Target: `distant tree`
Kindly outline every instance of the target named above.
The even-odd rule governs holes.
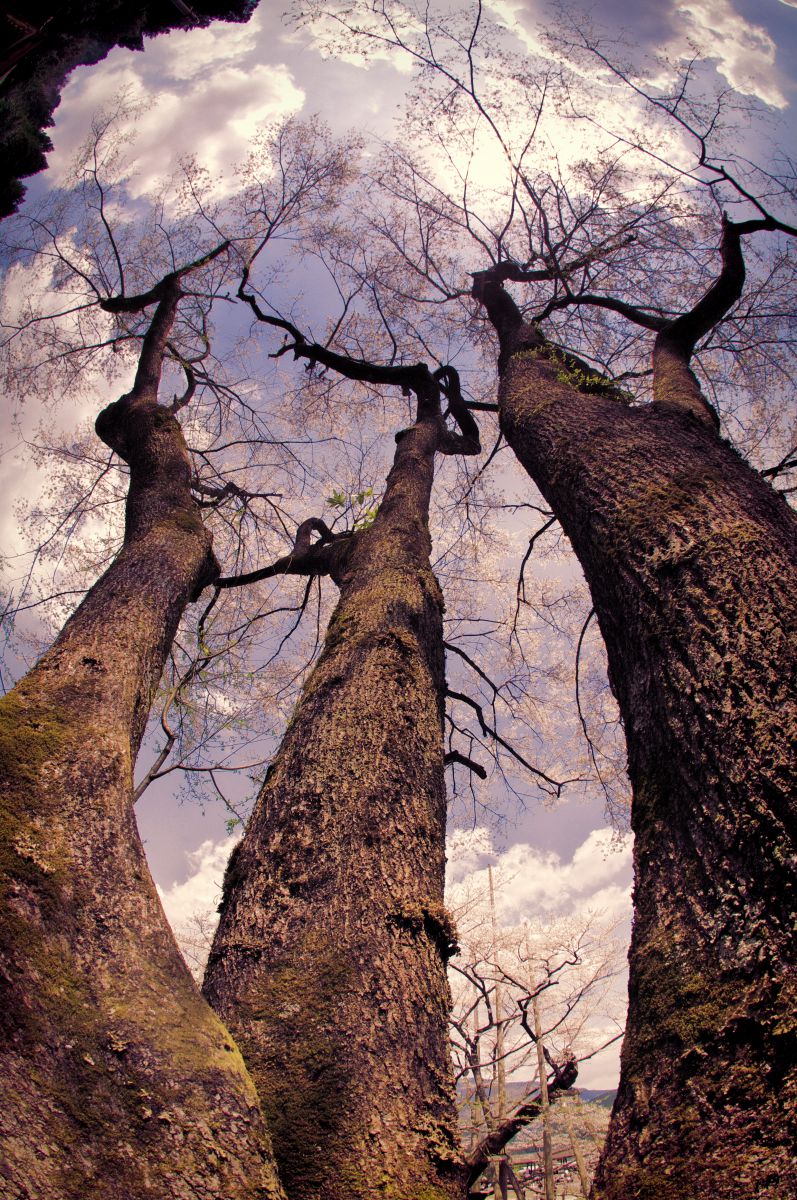
[[[230,1037],[200,998],[175,946],[150,877],[132,812],[132,771],[154,693],[182,611],[219,570],[191,490],[191,463],[174,410],[157,399],[163,360],[188,278],[228,248],[224,245],[164,277],[145,295],[118,297],[119,310],[133,312],[156,306],[143,340],[133,389],[99,414],[97,433],[130,467],[124,547],[32,671],[2,700],[3,912],[2,926],[4,1059],[4,1176],[14,1198],[31,1194],[81,1196],[91,1180],[99,1195],[124,1191],[142,1196],[222,1185],[229,1196],[281,1195],[254,1089]],[[65,1160],[63,1146],[75,1145],[75,1155]]]
[[[548,1130],[548,1108],[576,1082],[579,1062],[589,1060],[623,1035],[617,995],[610,986],[621,970],[622,953],[614,925],[594,913],[508,928],[497,923],[491,871],[487,894],[455,891],[450,901],[461,944],[449,966],[454,1002],[451,1020],[455,1071],[471,1186],[492,1160],[504,1158],[510,1142],[527,1126],[541,1119]],[[509,1186],[520,1187],[507,1161],[499,1182],[504,1197]],[[510,1101],[509,1085],[515,1074],[524,1080],[520,1096],[516,1084]]]

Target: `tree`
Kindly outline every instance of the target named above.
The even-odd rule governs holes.
[[[478,453],[478,431],[460,396],[454,370],[371,366],[309,343],[288,323],[262,314],[254,296],[245,292],[259,317],[287,329],[294,354],[348,377],[404,387],[418,400],[416,422],[397,434],[395,458],[378,511],[370,527],[338,537],[314,517],[301,525],[292,554],[252,576],[282,573],[329,574],[341,590],[320,657],[313,669],[246,830],[227,867],[219,926],[205,975],[204,994],[235,1031],[264,1101],[285,1188],[296,1199],[368,1197],[376,1190],[400,1198],[460,1196],[463,1188],[446,1039],[448,996],[445,969],[456,936],[443,904],[446,798],[444,780],[443,711],[445,690],[441,592],[430,567],[429,506],[436,454]],[[449,431],[440,407],[443,395],[460,432]]]
[[[498,411],[504,436],[568,535],[589,583],[628,742],[636,853],[636,914],[631,954],[630,1009],[618,1099],[596,1197],[735,1195],[740,1187],[770,1198],[797,1186],[791,1154],[797,1110],[793,1062],[793,803],[797,714],[794,686],[797,523],[785,500],[719,435],[716,416],[693,370],[693,354],[731,311],[729,350],[734,352],[745,279],[743,238],[794,234],[795,229],[724,160],[707,149],[718,112],[687,103],[678,84],[662,106],[697,145],[696,189],[706,188],[710,205],[736,204],[734,218],[723,217],[719,268],[674,276],[685,242],[654,235],[684,231],[660,216],[666,191],[621,210],[606,172],[596,168],[582,173],[597,199],[565,189],[555,177],[532,176],[529,134],[505,134],[508,104],[494,77],[480,86],[480,10],[463,33],[429,15],[406,25],[385,6],[370,6],[362,23],[357,8],[319,5],[351,35],[377,39],[412,54],[437,102],[414,107],[414,130],[429,130],[428,112],[442,115],[436,144],[473,146],[486,129],[505,157],[510,185],[504,205],[477,207],[466,165],[450,189],[399,150],[383,177],[392,197],[405,203],[420,232],[391,238],[406,267],[395,294],[461,303],[463,286],[446,278],[460,231],[471,236],[483,258],[472,288],[498,340]],[[632,405],[614,377],[591,363],[623,361],[621,327],[594,319],[552,327],[591,360],[590,364],[546,338],[541,326],[559,310],[613,312],[652,333],[653,400]],[[529,78],[503,61],[501,86],[530,94]],[[785,208],[789,196],[774,176],[752,173]],[[776,244],[770,256],[792,280],[791,251]],[[531,284],[531,298],[520,305],[506,285]],[[535,118],[540,121],[547,88],[537,82]],[[668,289],[645,273],[662,265]],[[787,453],[768,477],[775,478],[792,456]],[[625,290],[619,270],[631,267]],[[462,129],[467,104],[475,115]],[[621,350],[605,349],[613,335]]]
[[[182,611],[219,570],[191,490],[191,465],[175,413],[157,400],[162,366],[187,277],[229,249],[224,242],[208,255],[164,277],[149,293],[103,301],[108,311],[155,310],[144,338],[133,388],[98,416],[97,433],[130,467],[124,546],[37,665],[2,701],[3,775],[3,970],[4,1076],[14,1103],[4,1107],[5,1174],[15,1195],[42,1194],[79,1195],[92,1186],[98,1195],[124,1190],[142,1197],[222,1186],[228,1196],[281,1195],[254,1089],[232,1040],[199,996],[173,942],[150,876],[132,813],[132,772],[153,695]],[[74,1144],[75,1156],[65,1160],[62,1147]]]
[[[665,1172],[673,1195],[692,1194],[698,1180],[717,1195],[730,1195],[740,1181],[774,1197],[789,1176],[796,1101],[780,1071],[793,996],[786,914],[791,902],[789,795],[794,777],[793,627],[797,578],[797,521],[785,501],[718,436],[715,425],[694,415],[696,390],[686,354],[678,360],[679,385],[664,367],[661,399],[638,410],[564,381],[534,327],[519,319],[511,335],[495,306],[507,297],[483,296],[501,337],[503,366],[500,401],[503,433],[563,524],[585,571],[608,654],[612,682],[624,721],[634,795],[635,917],[631,954],[630,1005],[618,1099],[595,1194],[615,1197],[648,1194],[650,1180]]]
[[[453,891],[451,902],[460,937],[459,951],[450,964],[453,996],[452,1045],[460,1102],[468,1111],[461,1115],[471,1187],[492,1160],[501,1162],[499,1183],[504,1197],[508,1187],[520,1188],[505,1153],[511,1141],[529,1124],[542,1119],[546,1144],[550,1150],[550,1106],[564,1095],[577,1078],[579,1063],[590,1059],[621,1037],[622,1022],[617,1020],[618,995],[611,993],[611,982],[620,972],[620,951],[613,924],[592,913],[550,921],[527,921],[519,927],[498,926],[492,870],[488,870],[488,893]],[[510,1103],[508,1084],[514,1074],[521,1076],[519,1095],[517,1083]]]
[[[76,248],[41,218],[33,224],[60,265],[63,287],[74,298],[69,310],[100,326],[100,347],[140,344],[132,387],[97,417],[96,434],[126,465],[129,474],[123,546],[37,664],[2,701],[2,1002],[4,1074],[11,1099],[2,1117],[6,1157],[2,1172],[15,1197],[96,1195],[175,1196],[222,1193],[227,1197],[282,1197],[257,1093],[232,1038],[201,997],[178,952],[151,879],[134,819],[133,768],[155,692],[183,611],[220,572],[194,491],[201,494],[178,415],[193,401],[210,351],[209,312],[236,258],[229,238],[158,277],[152,243],[147,261],[111,229],[101,150],[113,125],[101,120],[89,146],[88,181],[104,242]],[[265,222],[248,228],[255,245],[262,247],[298,204],[283,174],[273,180],[283,201]],[[165,364],[171,357],[186,377],[186,390],[169,404],[158,398]],[[97,342],[81,338],[65,352],[55,331],[56,360],[97,354]],[[170,232],[160,224],[172,260],[192,234],[177,223]],[[31,311],[9,337],[11,347],[45,319]],[[143,273],[156,274],[151,287],[132,293],[129,284]]]

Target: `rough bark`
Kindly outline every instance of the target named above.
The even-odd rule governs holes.
[[[421,421],[401,435],[379,515],[370,529],[335,545],[333,573],[341,593],[321,654],[269,773],[244,839],[231,858],[225,880],[221,920],[206,974],[205,993],[236,1034],[263,1100],[284,1185],[292,1200],[442,1200],[463,1194],[465,1172],[459,1154],[447,1042],[448,992],[445,967],[455,937],[443,904],[446,803],[442,722],[445,685],[441,594],[429,564],[428,507],[440,418]]]
[[[4,1093],[0,1122],[4,1143],[0,1191],[11,1200],[135,1197],[246,1200],[281,1197],[256,1093],[233,1040],[200,996],[177,950],[149,873],[133,815],[133,763],[169,647],[185,605],[217,570],[207,535],[191,496],[189,458],[177,420],[157,403],[158,364],[169,325],[169,303],[159,306],[133,391],[100,414],[97,432],[130,463],[130,484],[124,546],[37,665],[0,703],[0,906],[0,1004]]]
[[[44,169],[52,144],[45,130],[54,124],[52,116],[69,73],[76,67],[100,62],[116,45],[143,51],[145,37],[174,29],[206,25],[213,19],[248,21],[257,0],[192,0],[190,5],[180,0],[150,0],[146,3],[132,3],[128,0],[108,0],[101,4],[91,0],[79,4],[55,3],[51,0],[14,1],[4,7],[0,56],[0,151],[4,167],[0,179],[0,218],[14,211],[25,194],[20,179]]]
[[[619,703],[627,737],[635,839],[635,917],[630,959],[630,1005],[619,1092],[593,1195],[601,1200],[730,1200],[742,1196],[770,1200],[797,1193],[797,1044],[795,952],[795,781],[797,777],[797,520],[786,504],[705,422],[670,402],[631,409],[613,396],[579,391],[580,380],[550,358],[538,330],[514,322],[502,329],[501,425],[507,440],[563,525],[587,577],[607,649],[612,685]]]

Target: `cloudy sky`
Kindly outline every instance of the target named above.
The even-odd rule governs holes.
[[[101,64],[73,72],[56,116],[49,170],[30,184],[31,201],[48,189],[61,186],[93,115],[122,91],[145,106],[137,143],[139,174],[132,190],[142,192],[173,169],[179,155],[194,154],[219,178],[244,156],[252,135],[265,124],[294,113],[321,113],[338,134],[352,127],[380,137],[389,137],[410,77],[408,63],[393,56],[378,56],[367,66],[352,54],[331,58],[320,53],[312,40],[283,25],[278,6],[262,3],[248,25],[218,25],[192,32],[177,32],[149,42],[143,54],[117,48]],[[494,828],[477,823],[452,833],[451,873],[457,888],[481,877],[489,862],[503,881],[498,898],[499,918],[514,925],[529,916],[599,910],[629,921],[631,871],[629,838],[613,838],[604,829],[602,800],[595,799],[530,810]],[[618,41],[621,35],[651,55],[698,56],[707,75],[770,108],[772,137],[783,141],[793,118],[797,40],[797,0],[635,0],[601,0],[589,6],[593,20]],[[204,813],[175,805],[165,785],[147,792],[140,805],[140,825],[168,914],[179,927],[195,912],[212,908],[231,841],[224,828],[226,812],[209,807]],[[542,0],[491,0],[485,5],[532,52],[540,49],[540,29],[548,11]],[[617,1054],[592,1065],[581,1079],[588,1086],[612,1086]],[[32,487],[18,462],[5,455],[5,495]]]

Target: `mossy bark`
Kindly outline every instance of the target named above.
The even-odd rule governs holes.
[[[454,937],[443,907],[446,798],[444,783],[442,596],[429,564],[428,507],[439,428],[430,420],[402,433],[383,502],[372,528],[351,538],[334,571],[341,593],[323,648],[268,776],[243,841],[232,855],[225,880],[221,921],[209,962],[204,993],[234,1031],[262,1096],[283,1183],[291,1200],[442,1200],[463,1195],[464,1170],[459,1156],[447,1042],[448,994],[445,965]]]
[[[608,396],[583,394],[566,383],[532,343],[540,337],[524,327],[504,353],[500,405],[504,435],[560,520],[584,569],[607,648],[612,685],[620,706],[628,744],[635,840],[635,915],[630,960],[630,1006],[620,1085],[606,1148],[594,1187],[594,1200],[729,1200],[741,1196],[772,1200],[797,1193],[797,1042],[795,954],[795,800],[797,765],[797,520],[786,504],[703,420],[671,404],[631,408]]]
[[[0,1013],[4,1102],[0,1108],[3,1143],[0,1191],[9,1200],[110,1200],[117,1197],[246,1200],[281,1197],[256,1093],[233,1040],[200,996],[179,954],[148,871],[133,812],[132,771],[146,719],[181,612],[215,567],[209,540],[191,496],[189,459],[177,420],[156,403],[156,382],[139,372],[139,387],[101,414],[97,429],[129,462],[131,475],[124,546],[34,669],[0,703]]]

